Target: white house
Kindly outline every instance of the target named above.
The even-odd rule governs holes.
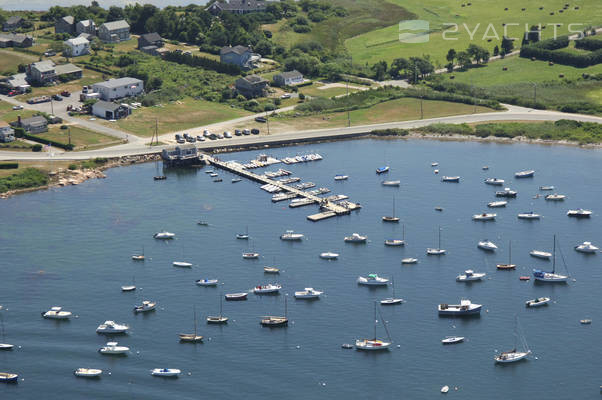
[[[102,100],[109,101],[126,97],[136,96],[142,94],[144,90],[143,83],[144,82],[139,79],[128,77],[122,77],[124,78],[112,79],[99,83],[93,84],[93,92],[99,93],[99,95]]]
[[[273,79],[275,83],[281,86],[288,85],[293,85],[303,83],[304,79],[302,74],[296,70],[284,72],[274,75]]]
[[[65,56],[75,57],[88,54],[90,50],[90,42],[86,38],[82,37],[77,37],[66,40],[64,43],[65,45]]]
[[[109,120],[114,120],[124,118],[130,114],[130,108],[125,105],[100,100],[93,104],[92,109],[93,115]]]

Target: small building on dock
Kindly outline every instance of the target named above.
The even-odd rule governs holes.
[[[197,147],[193,144],[182,144],[174,147],[163,149],[161,156],[165,166],[187,166],[191,165],[200,164],[201,159],[200,158],[201,153],[198,151]]]

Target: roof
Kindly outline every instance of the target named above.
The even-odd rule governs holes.
[[[94,35],[89,33],[83,32],[76,37],[81,37],[86,39],[90,42]]]
[[[22,119],[21,122],[22,125],[47,125],[47,119],[42,116],[33,116],[33,117]]]
[[[29,39],[33,40],[32,37],[22,34],[13,34],[12,37],[12,41],[17,43],[21,43],[26,40]]]
[[[68,64],[58,65],[55,67],[55,71],[57,75],[69,74],[73,73],[82,72],[82,69],[73,64],[69,63]]]
[[[65,44],[69,44],[74,46],[79,45],[85,44],[89,44],[89,39],[88,41],[85,37],[79,36],[78,37],[72,38],[69,39],[65,41]]]
[[[32,38],[28,36],[23,34],[18,34],[9,33],[5,34],[0,34],[0,41],[6,42],[9,41],[20,43],[27,39],[31,39]]]
[[[21,74],[16,74],[8,78],[8,83],[13,87],[17,87],[25,85],[27,85],[26,74],[24,73],[19,73]]]
[[[94,25],[94,21],[90,19],[86,20],[83,20],[78,22],[78,26],[80,24],[85,27],[91,26]]]
[[[153,42],[159,41],[163,40],[159,34],[155,32],[152,33],[142,34],[140,38],[152,43]]]
[[[74,17],[70,15],[62,17],[59,21],[62,21],[70,25],[73,25],[75,22]]]
[[[116,103],[100,100],[93,104],[93,107],[101,107],[106,110],[115,112],[114,111],[118,110],[121,106],[121,105]]]
[[[248,51],[250,52],[251,50],[250,48],[245,46],[239,45],[233,47],[231,46],[227,46],[223,47],[220,51],[220,55],[231,53],[235,53],[239,55],[241,55]]]
[[[14,24],[19,22],[23,20],[23,18],[19,16],[12,16],[8,18],[5,23],[8,24]]]
[[[214,6],[228,11],[236,10],[251,11],[259,9],[263,9],[266,7],[265,2],[261,1],[251,0],[231,0],[227,2],[217,2],[213,3]]]
[[[129,29],[129,24],[124,20],[117,20],[119,21],[106,22],[101,26],[103,26],[110,31],[113,30],[123,29],[125,28]]]
[[[241,78],[238,80],[243,80],[251,84],[267,83],[267,80],[266,80],[260,76],[256,75],[248,75],[248,76]]]
[[[303,76],[300,72],[296,70],[291,70],[293,71],[286,71],[276,75],[278,75],[285,79],[290,78],[303,77]]]
[[[42,61],[36,62],[31,64],[31,67],[36,69],[40,72],[49,72],[55,70],[55,63],[50,60],[44,60],[46,61]]]
[[[94,84],[102,87],[110,89],[119,87],[127,85],[136,85],[141,83],[143,82],[139,79],[128,77],[124,77],[122,78],[112,79]]]

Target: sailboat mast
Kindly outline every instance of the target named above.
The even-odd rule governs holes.
[[[511,241],[509,241],[509,265],[511,265],[512,264],[511,259],[512,254],[511,252],[512,248],[511,247]]]
[[[403,224],[402,227],[402,240],[405,241],[405,224]]]
[[[441,228],[439,225],[438,232],[438,250],[442,249],[441,248]]]
[[[288,294],[285,294],[285,318],[287,318],[287,298]]]
[[[376,300],[374,303],[374,339],[375,341],[377,337],[376,334],[376,327],[377,323],[376,314]]]
[[[555,237],[556,239],[556,235],[554,235],[553,240],[553,266],[552,273],[555,273],[555,263],[556,257],[555,259],[556,242]]]

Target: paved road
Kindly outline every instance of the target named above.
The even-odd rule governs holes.
[[[364,133],[376,129],[398,128],[411,129],[435,123],[468,123],[498,121],[555,121],[559,119],[565,119],[589,122],[602,123],[602,117],[547,111],[534,110],[516,106],[506,105],[508,111],[453,116],[410,121],[405,121],[338,128],[290,132],[274,135],[254,135],[197,143],[197,148],[206,149],[229,145],[267,145],[284,141],[323,140],[340,138],[350,135]],[[138,142],[131,142],[126,144],[103,149],[78,152],[67,152],[51,156],[45,153],[10,152],[6,151],[0,152],[0,160],[79,160],[97,157],[114,157],[145,154],[159,152],[163,147],[155,147],[151,148]]]

